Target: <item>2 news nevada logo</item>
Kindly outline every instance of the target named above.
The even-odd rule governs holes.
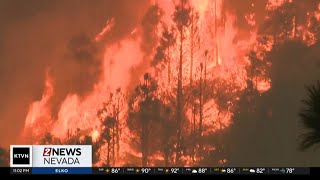
[[[81,156],[81,148],[59,148],[45,147],[43,151],[43,156],[52,156],[50,155],[55,156]]]
[[[10,167],[32,167],[32,146],[30,145],[11,145],[10,148]]]
[[[33,167],[92,167],[92,146],[90,145],[33,145]]]
[[[81,148],[72,148],[61,147],[55,148],[49,147],[45,147],[43,150],[43,152],[44,164],[53,165],[51,164],[68,165],[80,165],[80,163],[78,157],[81,156]]]

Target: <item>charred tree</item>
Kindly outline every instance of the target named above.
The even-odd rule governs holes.
[[[124,109],[125,97],[120,88],[116,89],[115,93],[110,93],[109,97],[106,102],[103,103],[103,107],[99,110],[98,109],[97,115],[100,120],[102,123],[103,129],[102,138],[102,142],[98,142],[101,143],[106,143],[107,147],[107,157],[108,165],[114,165],[119,158],[120,156],[120,139],[121,129],[120,122],[123,117],[121,117],[121,114]]]
[[[186,6],[186,2],[185,0],[181,0],[179,5],[177,5],[174,14],[174,20],[176,24],[177,29],[179,33],[180,38],[179,39],[179,55],[178,72],[178,76],[176,101],[177,105],[176,107],[177,127],[177,137],[176,158],[176,165],[180,165],[181,151],[182,132],[183,112],[183,92],[182,81],[183,67],[182,69],[183,63],[183,54],[184,32],[185,28],[189,26],[190,22],[190,7]]]
[[[103,121],[103,131],[102,135],[104,139],[104,140],[107,144],[107,166],[110,167],[111,165],[111,151],[112,153],[112,157],[113,165],[115,164],[114,159],[114,155],[113,151],[114,145],[113,141],[114,139],[114,134],[113,132],[115,124],[116,123],[114,118],[109,116],[107,116]]]
[[[200,75],[199,92],[199,129],[198,133],[199,139],[199,155],[201,158],[202,152],[201,154],[203,145],[202,142],[202,138],[203,124],[202,126],[203,120],[203,90],[203,65],[201,62],[200,66],[201,70],[200,71]]]

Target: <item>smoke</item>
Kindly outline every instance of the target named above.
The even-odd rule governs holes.
[[[130,73],[131,73],[130,79],[129,88],[134,88],[135,86],[139,81],[139,77],[140,77],[146,72],[144,71],[150,67],[154,52],[159,40],[158,35],[159,32],[157,31],[158,27],[160,24],[160,19],[162,15],[162,14],[161,10],[157,4],[156,4],[149,7],[145,15],[143,16],[142,21],[140,25],[141,25],[142,36],[141,49],[144,53],[143,61],[132,69]]]
[[[103,48],[101,44],[114,41],[121,38],[127,33],[132,31],[144,13],[148,5],[148,1],[144,0],[135,2],[128,0],[112,1],[114,0],[98,0],[93,3],[88,0],[72,0],[68,1],[58,0],[54,1],[44,0],[32,0],[26,1],[12,0],[2,0],[0,4],[0,85],[0,122],[2,129],[0,132],[0,145],[6,145],[15,143],[23,126],[29,104],[34,101],[40,99],[44,88],[44,80],[47,70],[53,79],[54,87],[54,97],[51,101],[53,108],[52,114],[56,115],[63,99],[70,93],[74,93],[84,97],[93,87],[95,83],[99,80],[101,73],[101,55]],[[100,44],[93,44],[93,37],[103,28],[107,19],[114,17],[116,23],[112,32],[104,38]]]
[[[77,94],[81,97],[84,97],[88,93],[92,91],[94,84],[98,82],[100,75],[102,71],[102,62],[101,47],[96,46],[96,45],[90,38],[90,37],[84,34],[82,34],[72,38],[67,46],[67,52],[64,57],[59,60],[54,62],[50,67],[49,74],[54,78],[55,88],[55,95],[52,100],[53,110],[52,115],[56,117],[61,104],[64,98],[70,93]]]

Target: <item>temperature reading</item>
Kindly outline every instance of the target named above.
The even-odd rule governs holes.
[[[142,173],[148,174],[151,170],[151,168],[142,168],[141,170],[141,174]]]
[[[199,168],[198,171],[198,173],[206,173],[207,172],[207,168]]]
[[[119,173],[120,169],[121,168],[111,168],[111,173],[115,174]]]
[[[233,174],[234,173],[236,169],[234,168],[227,168],[227,173],[229,174]]]
[[[175,173],[174,174],[178,173],[179,169],[177,168],[171,168],[171,173]]]
[[[291,174],[293,173],[294,169],[295,168],[286,168],[286,173]]]

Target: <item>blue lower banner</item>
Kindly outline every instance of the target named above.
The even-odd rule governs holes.
[[[32,170],[32,174],[92,174],[92,168],[90,167],[79,167],[69,168],[46,167],[33,167]]]

